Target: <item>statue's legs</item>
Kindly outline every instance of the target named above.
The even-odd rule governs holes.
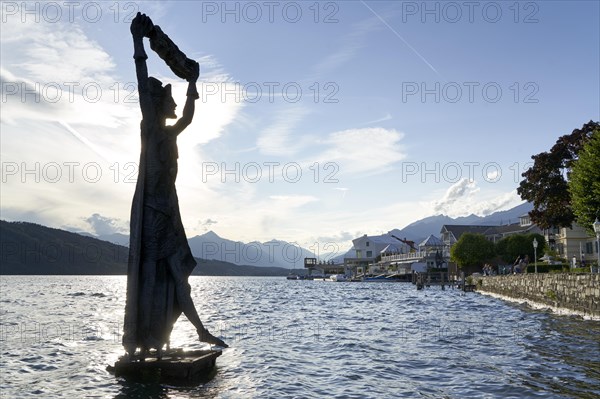
[[[214,336],[203,326],[191,297],[191,288],[187,280],[188,276],[181,272],[178,254],[177,253],[169,257],[168,261],[167,261],[169,269],[175,283],[175,292],[177,300],[183,312],[189,320],[196,328],[198,334],[201,341],[211,344],[224,347],[228,347],[222,340]]]
[[[137,335],[141,339],[142,353],[146,353],[149,349],[154,348],[160,351],[162,349],[162,345],[159,339],[153,335],[153,325],[150,323],[157,323],[154,316],[155,311],[154,306],[157,269],[157,261],[147,259],[142,262],[142,268],[143,272],[140,286],[141,286],[139,298],[138,319],[138,326]]]

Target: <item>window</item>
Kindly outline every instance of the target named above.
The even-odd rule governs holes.
[[[370,242],[367,241],[366,243],[366,247],[369,247],[370,246]]]
[[[361,258],[362,256],[362,251],[360,250],[356,250],[356,256],[357,258]]]
[[[593,254],[594,251],[593,244],[592,242],[586,242],[585,249],[585,253],[588,254]]]
[[[366,251],[366,254],[367,258],[371,258],[372,256],[372,251]]]

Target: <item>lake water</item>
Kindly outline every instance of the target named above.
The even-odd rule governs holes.
[[[3,398],[396,398],[598,398],[600,394],[600,322],[532,310],[524,305],[511,304],[480,294],[433,288],[417,291],[414,285],[403,283],[336,283],[313,281],[290,281],[279,278],[191,277],[192,295],[203,321],[210,330],[224,337],[230,345],[217,360],[217,369],[213,380],[193,388],[132,383],[116,378],[105,369],[123,354],[120,338],[124,305],[126,276],[2,276],[0,282],[0,388]],[[172,346],[200,348],[192,326],[183,315],[176,325],[172,337]]]

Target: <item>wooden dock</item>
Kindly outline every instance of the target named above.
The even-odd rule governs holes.
[[[457,288],[465,292],[474,292],[477,286],[473,284],[467,284],[463,274],[461,280],[450,280],[449,276],[447,272],[426,272],[424,273],[413,273],[412,279],[412,283],[416,285],[417,290],[421,290],[426,287],[435,286],[440,286],[443,291],[446,287]]]
[[[440,286],[443,291],[447,285],[449,288],[454,286],[456,282],[450,281],[449,276],[447,272],[426,272],[424,273],[413,273],[412,278],[412,283],[416,285],[417,289],[420,290],[425,287],[436,286]]]
[[[184,351],[181,349],[173,349],[164,353],[161,359],[158,359],[155,352],[144,359],[131,359],[127,356],[123,356],[115,363],[114,367],[108,366],[108,371],[113,372],[115,376],[119,376],[140,381],[146,381],[189,384],[204,381],[208,379],[215,368],[217,358],[223,353],[219,350],[202,350]]]

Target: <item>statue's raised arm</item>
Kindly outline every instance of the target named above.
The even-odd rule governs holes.
[[[147,55],[144,48],[143,41],[143,37],[148,37],[154,28],[154,26],[150,18],[144,14],[138,12],[136,16],[132,21],[130,28],[133,37],[134,45],[134,58],[136,65],[136,72],[138,83],[138,91],[140,99],[140,105],[143,117],[148,117],[151,112],[153,112],[148,80],[148,72],[146,63]]]
[[[174,134],[180,134],[192,121],[194,115],[195,107],[195,102],[199,97],[196,86],[196,80],[199,73],[199,65],[198,70],[195,75],[196,77],[190,80],[186,94],[187,98],[183,111],[182,116],[173,126],[169,127],[170,131]]]

